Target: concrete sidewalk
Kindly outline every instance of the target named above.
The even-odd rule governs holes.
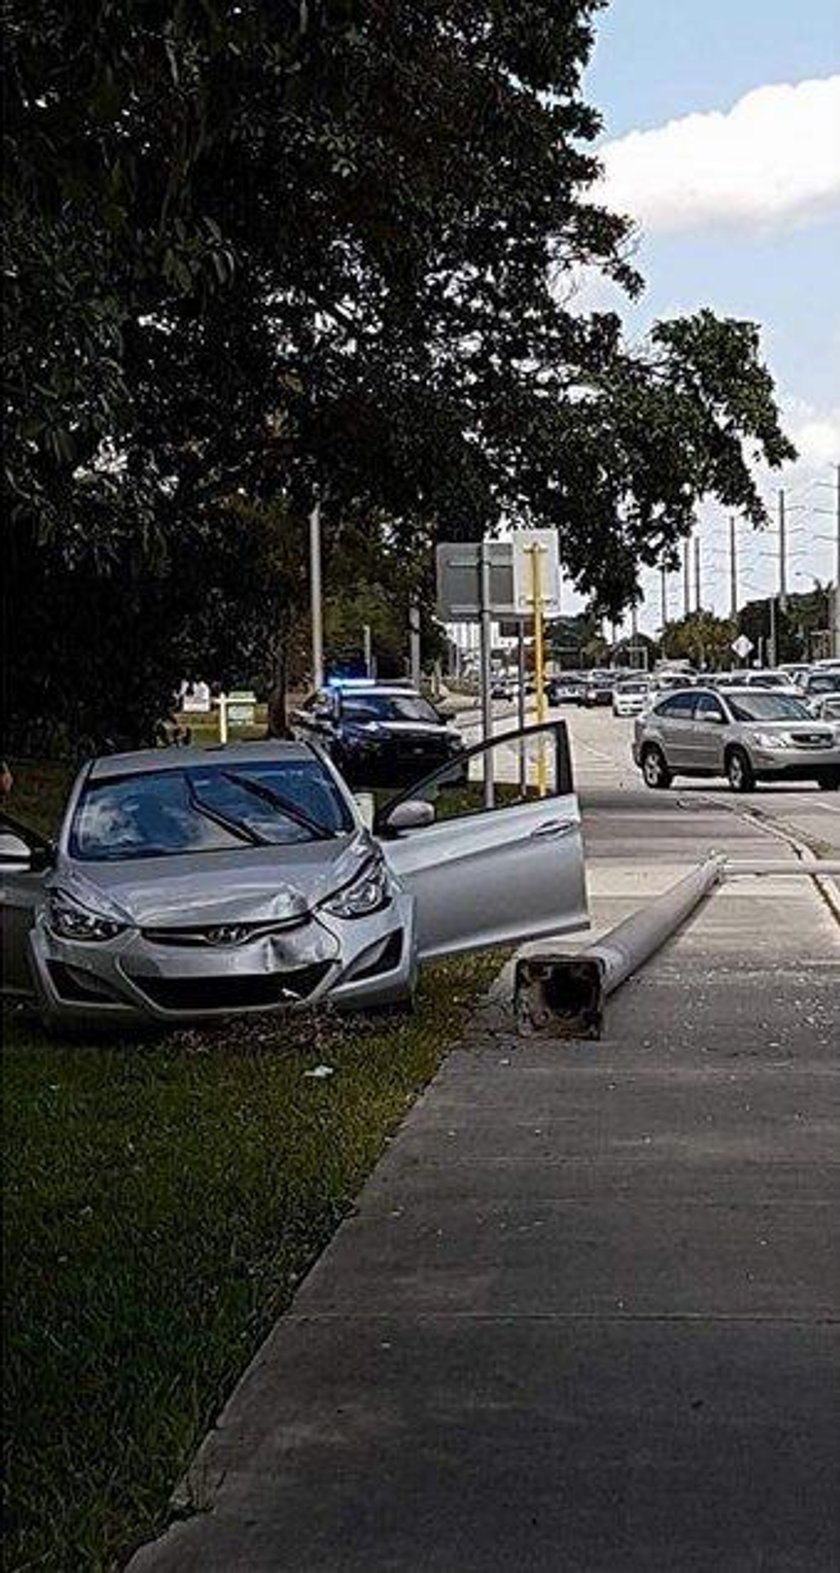
[[[840,953],[837,925],[805,879],[724,888],[672,944],[610,1003],[605,1040],[577,1044],[515,1039],[497,1002],[417,1104],[360,1199],[249,1370],[198,1457],[189,1485],[198,1511],[133,1559],[132,1573],[424,1570],[458,1573],[522,1570],[663,1571],[840,1570],[839,1123]],[[628,910],[627,869],[618,861],[599,877],[596,918],[602,928]]]

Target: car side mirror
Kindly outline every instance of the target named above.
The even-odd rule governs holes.
[[[17,871],[26,871],[35,869],[38,864],[36,853],[23,838],[12,832],[5,831],[0,834],[0,870]]]
[[[386,813],[384,820],[384,828],[388,831],[394,833],[427,827],[435,821],[435,809],[432,803],[422,800],[407,800],[396,805],[390,813]]]

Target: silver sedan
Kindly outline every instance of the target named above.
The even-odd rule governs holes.
[[[699,777],[725,776],[735,791],[748,791],[759,781],[813,781],[826,791],[840,788],[840,728],[829,722],[816,722],[803,702],[790,694],[755,687],[738,690],[702,688],[687,689],[664,696],[634,723],[633,757],[649,787],[668,788],[674,776]]]
[[[281,1009],[328,999],[341,1007],[373,1007],[410,997],[419,960],[433,956],[583,927],[587,924],[580,818],[572,787],[563,723],[539,730],[539,742],[559,762],[551,792],[525,796],[485,812],[445,791],[448,765],[390,805],[376,831],[332,763],[313,744],[277,742],[204,750],[148,751],[96,759],[79,772],[56,843],[50,846],[7,820],[0,841],[4,989],[35,996],[47,1023],[121,1026],[149,1022],[171,1024],[238,1013]],[[482,747],[462,755],[480,773]]]

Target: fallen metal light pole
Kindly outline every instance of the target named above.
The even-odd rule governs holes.
[[[545,1033],[558,1038],[601,1037],[605,1004],[607,997],[644,964],[674,933],[723,877],[726,861],[723,856],[715,854],[669,889],[623,921],[596,942],[576,954],[537,954],[519,959],[516,964],[514,995],[515,1012],[519,1031],[525,1034]]]
[[[840,860],[813,859],[799,861],[787,860],[759,859],[727,860],[724,870],[726,880],[741,876],[771,877],[796,875],[800,877],[804,875],[813,878],[821,876],[836,877],[840,874]]]

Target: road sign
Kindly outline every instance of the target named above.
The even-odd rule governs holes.
[[[739,656],[742,660],[747,658],[754,648],[753,643],[748,637],[742,634],[732,642],[731,647],[735,654]]]
[[[444,622],[467,622],[479,620],[482,613],[480,543],[446,543],[438,546],[436,555],[437,575],[437,614]],[[484,543],[487,556],[489,588],[487,611],[495,618],[516,616],[513,589],[513,548],[510,541],[489,541]]]
[[[535,551],[539,553],[539,581],[543,616],[549,618],[558,616],[560,612],[560,574],[557,532],[550,529],[519,530],[512,536],[514,596],[515,606],[521,616],[534,612],[534,580],[533,559]]]

